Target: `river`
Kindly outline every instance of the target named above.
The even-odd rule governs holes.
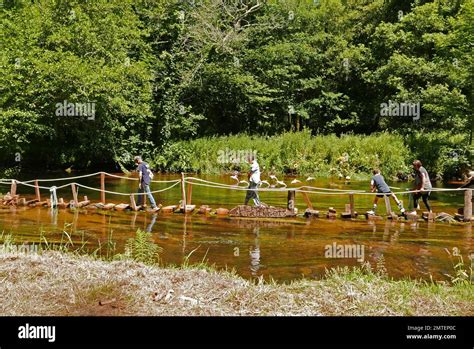
[[[326,269],[338,266],[356,266],[368,261],[373,267],[382,265],[389,275],[397,279],[409,277],[422,279],[449,280],[447,274],[454,275],[453,262],[448,252],[459,250],[468,266],[468,255],[473,252],[472,225],[441,223],[350,220],[306,219],[301,217],[282,219],[247,219],[211,216],[133,212],[77,210],[54,210],[43,208],[0,208],[0,233],[10,234],[16,243],[38,243],[43,235],[49,243],[63,242],[66,231],[76,246],[86,241],[89,251],[106,255],[107,241],[113,241],[115,254],[123,252],[125,243],[139,228],[151,232],[154,242],[163,248],[161,259],[162,265],[180,265],[188,255],[190,263],[205,262],[218,268],[235,269],[238,274],[246,278],[265,277],[282,283],[301,278],[320,278]],[[231,208],[242,203],[245,192],[193,186],[192,203],[197,205],[206,204],[213,208]],[[431,199],[434,211],[454,214],[463,202],[462,192],[433,193]],[[297,178],[303,182],[289,186],[311,185],[318,187],[351,190],[367,190],[369,183],[362,181],[345,182],[335,179],[320,179],[308,181],[304,178]],[[342,212],[349,196],[345,195],[310,195],[315,208],[324,211],[331,206]],[[118,192],[136,192],[136,182],[125,179],[107,178],[105,189]],[[166,205],[177,204],[181,197],[180,189],[177,185],[171,190],[155,195],[157,202]],[[267,204],[285,207],[287,198],[285,193],[261,192],[261,199]],[[356,256],[327,255],[341,246],[353,246],[363,253]],[[355,200],[356,211],[363,212],[371,208],[372,196],[357,196]],[[197,177],[221,183],[231,184],[235,182],[229,175],[217,176],[195,175]],[[77,182],[96,188],[100,187],[99,177],[81,179]],[[79,188],[79,196],[86,195],[93,201],[99,201],[99,193]],[[107,202],[128,203],[128,196],[107,195]],[[33,199],[34,189],[20,185],[17,193]],[[71,188],[58,190],[58,197],[63,197],[68,202],[71,198]],[[304,198],[297,193],[296,206],[302,213],[305,208]],[[164,175],[156,174],[155,180],[178,179],[178,175]],[[403,190],[410,188],[410,183],[390,183]],[[379,209],[382,214],[385,210],[383,200],[379,200]],[[168,184],[154,184],[152,190],[163,188]],[[279,178],[289,184],[295,177]],[[44,185],[59,185],[65,182],[48,182]],[[408,199],[405,194],[401,199],[408,205]],[[0,190],[4,193],[10,188],[3,186]],[[35,178],[25,174],[23,180]],[[46,191],[42,191],[43,198],[50,195]]]

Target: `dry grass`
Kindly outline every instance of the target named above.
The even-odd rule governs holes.
[[[347,269],[329,273],[323,280],[301,280],[288,285],[265,283],[255,284],[228,272],[191,268],[161,268],[130,261],[105,262],[91,258],[50,251],[41,255],[29,254],[0,254],[0,314],[5,315],[191,315],[381,315],[474,315],[474,298],[472,285],[460,285],[454,286],[429,284],[413,281],[392,281],[369,271]]]

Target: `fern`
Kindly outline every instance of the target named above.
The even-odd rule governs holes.
[[[454,275],[445,274],[451,279],[452,284],[464,284],[468,285],[472,283],[473,275],[473,271],[472,267],[467,267],[464,262],[464,260],[458,248],[454,246],[452,255],[449,250],[445,248],[445,250],[449,255],[452,262],[454,271]]]
[[[123,257],[147,264],[154,264],[159,262],[159,255],[163,250],[162,248],[153,242],[151,233],[138,229],[134,238],[129,238],[125,245],[125,252]],[[120,258],[123,256],[119,255],[118,257]]]

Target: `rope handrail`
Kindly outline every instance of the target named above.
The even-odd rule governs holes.
[[[252,189],[235,185],[231,185],[209,181],[193,177],[186,177],[184,182],[190,183],[194,185],[222,189],[239,190],[243,191],[256,190],[264,192],[279,192],[292,191],[304,193],[327,195],[349,194],[360,195],[380,195],[384,193],[362,191],[360,190],[345,190],[342,192],[342,189],[321,188],[306,186],[291,188],[286,187],[282,188],[262,188]],[[469,188],[433,188],[428,191],[442,192],[455,191],[462,191],[469,190]],[[417,190],[410,190],[406,191],[391,192],[397,195],[415,193],[420,191]],[[204,183],[196,183],[188,180],[197,180]],[[320,190],[322,189],[326,191],[305,190],[308,189],[314,189]]]
[[[360,190],[354,190],[338,189],[326,188],[307,186],[300,186],[302,187],[292,188],[288,187],[276,188],[261,188],[263,187],[258,188],[258,190],[269,189],[278,189],[278,191],[285,190],[299,190],[310,189],[328,191],[334,191],[351,193],[354,192],[363,192]],[[210,184],[217,185],[231,189],[235,188],[239,188],[238,184],[232,185],[221,183],[214,182],[202,179],[195,177],[185,177],[185,181],[188,183],[197,184],[189,181],[187,180],[194,180],[205,183]],[[244,187],[239,187],[242,188]]]
[[[99,175],[104,172],[97,172],[95,173],[82,175],[78,176],[70,177],[52,178],[46,179],[35,179],[24,181],[22,182],[25,183],[31,183],[36,181],[41,182],[50,182],[68,180],[73,180],[83,178],[91,177]]]
[[[146,192],[140,193],[141,192],[131,193],[124,193],[112,191],[104,190],[103,192],[116,195],[130,196],[131,195],[147,195],[147,193]],[[150,191],[151,194],[163,192],[171,189],[180,183],[180,181],[177,182],[165,188],[158,190]],[[87,186],[77,183],[72,183],[79,187],[81,187],[90,190],[97,191],[101,192],[103,190]]]
[[[36,181],[41,182],[51,182],[69,180],[73,180],[97,176],[103,174],[110,177],[124,179],[129,180],[138,181],[138,178],[132,178],[124,176],[115,175],[104,171],[94,173],[81,175],[80,176],[68,177],[41,179],[34,179],[23,181],[21,182],[26,183],[32,183]],[[178,179],[176,180],[151,180],[151,182],[156,183],[173,183],[181,181]],[[9,181],[11,184],[12,179],[0,179],[0,182]],[[1,184],[7,184],[5,183],[0,183]]]
[[[129,177],[116,175],[105,172],[101,172],[110,177],[123,179],[137,181],[140,179],[138,178],[131,178]],[[151,180],[152,183],[171,183],[180,182],[180,179],[175,179],[177,180]]]
[[[323,188],[308,186],[302,186],[294,188],[287,187],[273,188],[266,187],[264,188],[260,187],[255,189],[251,189],[247,187],[240,186],[237,184],[231,185],[223,183],[214,182],[196,177],[184,177],[184,182],[189,184],[219,189],[236,190],[244,191],[255,190],[263,192],[285,192],[292,191],[311,194],[330,195],[352,194],[355,195],[382,195],[383,193],[363,191],[364,190],[351,190],[327,188]],[[33,184],[36,180],[21,181],[13,179],[0,179],[0,184],[11,185],[13,182],[30,187],[51,191],[55,191],[70,186],[75,185],[89,190],[102,192],[115,195],[122,195],[126,196],[133,195],[146,195],[146,193],[125,193],[90,187],[76,182],[72,182],[59,186],[54,186],[50,187]],[[67,179],[76,179],[94,176],[101,174],[117,178],[122,178],[132,180],[138,180],[138,178],[132,178],[110,174],[103,171],[80,176],[55,179],[41,179],[36,181],[43,181],[48,182]],[[166,191],[171,189],[181,183],[180,179],[175,180],[151,181],[155,183],[173,183],[169,186],[162,189],[151,191],[152,194]],[[437,192],[456,192],[470,190],[470,188],[433,188],[426,191]],[[392,192],[397,195],[408,194],[419,192],[419,190],[407,190],[403,191]]]
[[[297,192],[317,194],[326,195],[333,195],[348,194],[352,193],[357,194],[364,194],[367,192],[355,192],[355,191],[340,193],[342,192],[332,192],[328,191],[322,192],[312,191],[295,188],[262,188],[252,189],[245,187],[234,186],[229,187],[225,186],[214,185],[203,183],[191,183],[194,185],[207,187],[221,189],[234,190],[247,191],[252,190],[256,190],[260,192],[287,192],[291,190]]]
[[[55,187],[36,186],[28,183],[27,182],[15,181],[18,184],[24,185],[29,187],[33,187],[33,188],[37,187],[41,189],[47,190],[51,190],[53,187],[57,190],[70,186],[73,184],[79,187],[82,187],[89,190],[102,192],[102,190],[97,188],[90,187],[76,182],[68,183],[64,185]],[[106,190],[103,190],[104,191],[103,192],[116,195],[122,195],[126,196],[133,195],[146,195],[146,193],[125,193]],[[165,188],[158,190],[151,191],[152,194],[155,193],[163,192],[170,189],[174,187],[180,183],[180,181],[177,181],[177,182]]]

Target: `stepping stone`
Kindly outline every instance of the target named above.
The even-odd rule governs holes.
[[[200,206],[198,213],[201,214],[208,214],[210,213],[212,209],[207,205],[204,205]]]
[[[219,208],[216,210],[216,214],[221,216],[225,216],[229,214],[229,210],[224,208]]]
[[[177,209],[178,205],[172,205],[168,206],[165,206],[161,208],[161,211],[164,213],[172,213]]]
[[[304,217],[309,218],[318,218],[319,216],[319,211],[317,210],[307,208],[304,213]]]
[[[123,204],[119,204],[114,207],[115,210],[119,211],[123,211],[128,208],[129,208],[129,205],[127,204],[121,203]]]

